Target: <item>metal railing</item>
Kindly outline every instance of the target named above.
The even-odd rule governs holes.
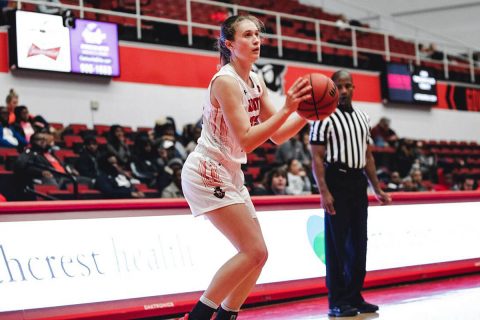
[[[188,46],[194,46],[194,28],[220,31],[218,24],[195,22],[199,19],[191,8],[195,5],[202,5],[214,7],[235,14],[246,12],[272,18],[275,22],[274,32],[264,33],[263,38],[277,40],[277,51],[278,57],[283,57],[285,48],[287,43],[305,44],[315,48],[316,62],[322,62],[327,50],[343,50],[351,52],[353,66],[358,67],[363,54],[381,55],[386,62],[401,60],[415,65],[428,64],[443,69],[445,79],[450,79],[452,71],[459,70],[464,74],[469,74],[470,81],[474,83],[480,72],[480,62],[474,60],[474,48],[448,43],[442,43],[441,60],[423,57],[418,46],[423,43],[424,39],[409,37],[403,37],[381,30],[356,26],[340,26],[335,22],[317,19],[285,13],[233,4],[204,0],[178,0],[180,7],[181,1],[185,1],[185,19],[176,19],[154,16],[142,13],[144,7],[141,0],[135,0],[135,13],[131,13],[107,10],[86,6],[87,0],[78,0],[78,4],[68,4],[57,1],[14,0],[9,2],[16,3],[17,8],[21,9],[23,4],[33,4],[78,11],[80,18],[84,18],[85,13],[113,16],[133,19],[135,23],[137,40],[142,40],[142,28],[145,22],[157,22],[187,27]],[[287,28],[282,25],[286,22],[309,24],[313,25],[312,31],[314,35],[310,37],[301,37],[287,33]],[[328,39],[324,39],[328,29],[339,34],[349,33],[349,39],[344,39],[345,43],[333,43]],[[367,34],[373,34],[380,35],[383,39],[380,44],[377,40],[373,47],[362,46],[361,38],[365,39]],[[414,48],[412,54],[397,51],[392,49],[391,42],[399,41]],[[464,52],[464,55],[453,54],[452,52]],[[204,11],[201,16],[206,16]],[[426,44],[431,40],[425,40]]]

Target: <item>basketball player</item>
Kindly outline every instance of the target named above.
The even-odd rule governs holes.
[[[193,309],[184,319],[195,320],[209,320],[215,312],[217,320],[236,319],[239,309],[254,286],[267,259],[267,250],[249,193],[244,185],[244,177],[240,165],[246,162],[246,154],[262,144],[269,138],[277,144],[282,143],[298,132],[307,122],[295,114],[300,102],[309,99],[310,85],[302,78],[297,79],[287,93],[284,106],[277,111],[270,101],[265,84],[251,69],[260,54],[260,33],[263,26],[259,20],[252,16],[231,16],[222,23],[220,36],[218,43],[222,67],[213,77],[209,86],[203,110],[203,129],[196,148],[188,157],[182,171],[182,183],[184,194],[194,216],[205,215],[231,243],[239,251],[217,271],[210,284]]]

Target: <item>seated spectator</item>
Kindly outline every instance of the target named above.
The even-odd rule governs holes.
[[[98,144],[95,137],[90,136],[85,138],[84,137],[83,149],[75,163],[75,168],[81,176],[91,179],[89,185],[93,186],[97,177],[99,176],[100,172],[98,163],[99,159]]]
[[[424,44],[419,44],[419,54],[421,59],[427,58],[431,58],[431,56],[434,52],[432,45],[425,46]]]
[[[260,185],[255,186],[252,191],[252,195],[287,195],[286,189],[288,183],[287,176],[287,172],[282,165],[281,167],[276,167],[269,171],[265,176],[264,182]]]
[[[27,106],[17,106],[14,110],[15,117],[15,121],[12,125],[16,131],[22,135],[27,142],[29,142],[32,135],[36,132],[35,127],[39,131],[37,126],[34,124],[33,120],[30,116]]]
[[[407,191],[428,191],[428,189],[425,185],[422,174],[421,170],[417,169],[413,169],[411,175],[411,183],[410,190]]]
[[[465,191],[469,191],[476,190],[478,186],[476,184],[474,179],[472,178],[467,177],[463,179],[463,181],[460,186],[460,190]]]
[[[350,26],[350,24],[348,20],[345,15],[343,15],[343,14],[339,16],[335,23],[336,27],[341,30],[344,30]]]
[[[155,143],[157,144],[160,140],[171,140],[174,144],[176,154],[175,157],[179,157],[183,160],[185,160],[187,156],[187,153],[178,136],[176,132],[175,124],[174,120],[170,117],[164,117],[157,119],[154,128]]]
[[[450,172],[443,172],[443,170],[440,170],[438,177],[438,183],[434,185],[434,190],[437,191],[458,190],[459,190],[459,186],[455,182],[454,175]]]
[[[19,193],[25,193],[25,188],[28,187],[33,188],[34,184],[53,185],[60,189],[72,180],[67,177],[69,174],[68,170],[54,154],[50,152],[50,148],[48,141],[47,134],[43,133],[35,133],[31,138],[31,147],[22,152],[15,163],[14,168],[15,183],[17,184],[17,192]],[[23,197],[19,194],[19,198]]]
[[[59,7],[51,6],[43,4],[38,4],[37,7],[37,11],[41,13],[50,14],[57,14],[61,13],[61,8]],[[46,0],[47,2],[51,2],[57,4],[61,4],[59,0]]]
[[[400,175],[398,171],[395,171],[391,172],[389,181],[388,182],[386,187],[386,191],[391,192],[397,191],[401,191],[403,190],[403,186],[402,181]]]
[[[100,174],[97,178],[95,184],[96,188],[107,198],[144,198],[145,194],[137,190],[134,185],[132,180],[125,173],[123,169],[119,164],[115,154],[111,153],[107,153],[100,161]]]
[[[194,126],[192,129],[192,138],[188,143],[185,148],[187,154],[192,153],[196,146],[197,146],[197,142],[201,135],[202,129],[202,128],[198,126]]]
[[[281,165],[287,163],[291,159],[295,159],[299,160],[302,164],[306,162],[308,163],[310,160],[309,156],[305,155],[304,146],[300,140],[300,134],[296,134],[290,139],[284,143],[280,145],[276,152],[276,156],[275,156],[277,163]]]
[[[290,159],[287,164],[287,171],[288,185],[286,189],[286,193],[292,195],[302,195],[311,194],[311,184],[301,163],[296,159]]]
[[[418,150],[417,150],[415,141],[411,139],[405,139],[401,138],[403,139],[399,139],[397,146],[394,161],[395,159],[394,170],[398,171],[401,177],[406,177],[411,171],[412,166],[414,162],[418,155]]]
[[[12,147],[21,150],[27,145],[27,141],[25,139],[20,133],[16,131],[12,125],[9,125],[9,113],[7,110],[7,108],[2,106],[0,109],[0,147]]]
[[[9,114],[8,122],[9,124],[13,124],[15,120],[14,110],[18,105],[19,101],[19,97],[17,93],[13,90],[15,89],[10,89],[9,93],[6,98],[6,104],[7,110]]]
[[[157,153],[156,161],[158,165],[162,166],[166,166],[169,161],[174,158],[177,158],[176,155],[175,143],[171,140],[167,139],[166,140],[160,139],[155,142]]]
[[[106,147],[109,154],[114,154],[120,166],[125,169],[129,167],[131,159],[131,153],[129,148],[127,144],[126,145],[126,140],[123,128],[119,125],[112,125],[110,128],[107,139],[107,143]]]
[[[133,176],[138,179],[143,183],[147,185],[152,188],[156,187],[157,181],[159,174],[160,169],[157,163],[155,155],[153,151],[153,145],[151,141],[147,135],[138,135],[135,140],[133,152],[133,158],[130,166]]]
[[[175,167],[173,170],[173,179],[171,183],[163,189],[161,196],[163,198],[184,198],[181,182],[181,174],[182,168],[180,167]]]
[[[382,117],[379,122],[371,131],[371,136],[376,146],[384,147],[389,146],[394,146],[398,140],[398,138],[394,130],[390,129],[390,119]]]
[[[430,57],[431,59],[436,60],[443,60],[444,58],[444,54],[443,52],[438,50],[435,44],[431,43],[430,46],[429,51],[431,52]]]
[[[423,177],[429,180],[434,180],[437,167],[437,156],[433,153],[428,148],[424,148],[422,141],[417,141],[416,145],[417,149],[417,157],[412,164],[412,168],[416,168],[421,170]]]

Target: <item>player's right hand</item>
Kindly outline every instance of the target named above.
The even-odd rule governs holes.
[[[295,112],[298,108],[300,102],[307,100],[311,98],[311,92],[312,88],[307,79],[300,76],[293,84],[287,92],[286,95],[285,107],[289,113]]]

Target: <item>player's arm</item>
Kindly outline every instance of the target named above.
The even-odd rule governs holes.
[[[295,113],[290,116],[288,120],[284,123],[270,136],[270,140],[276,144],[281,144],[285,142],[293,136],[298,132],[306,125],[307,121],[296,113]],[[271,117],[276,113],[276,109],[270,99],[268,95],[268,91],[263,79],[260,78],[260,80],[263,92],[262,96],[260,98],[261,106],[259,118],[262,123]],[[309,94],[306,99],[310,98]],[[307,86],[311,89],[308,90],[312,90],[310,86]]]
[[[235,79],[229,76],[219,76],[212,84],[211,96],[210,98],[214,106],[221,107],[228,127],[245,152],[250,152],[262,144],[273,135],[277,128],[281,126],[298,107],[298,104],[302,101],[309,98],[306,94],[310,89],[307,81],[299,79],[295,82],[291,89],[289,97],[283,108],[282,108],[265,121],[255,126],[251,126],[248,113],[241,107],[242,103],[242,94]]]

